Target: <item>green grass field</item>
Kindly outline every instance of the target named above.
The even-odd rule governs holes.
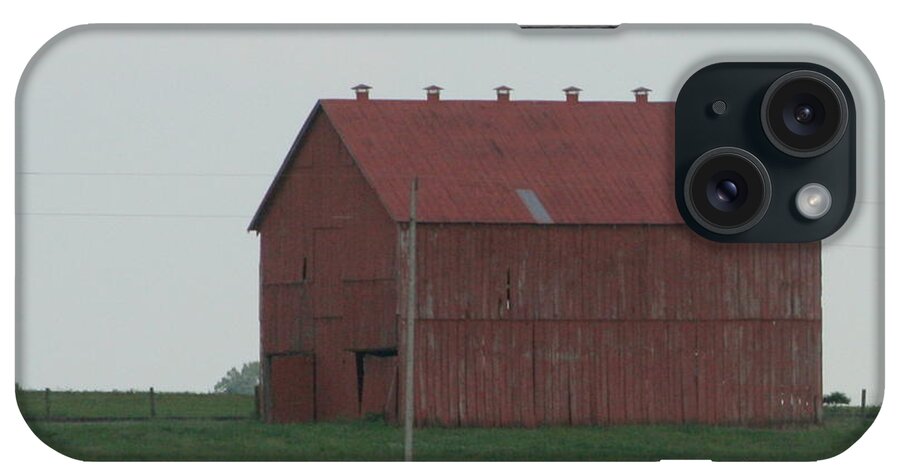
[[[50,392],[50,418],[141,418],[150,416],[150,392]],[[184,417],[193,418],[230,417],[252,417],[254,413],[254,401],[253,396],[222,394],[171,393],[156,393],[155,398],[156,415],[160,417]],[[17,398],[21,412],[27,418],[45,418],[46,414],[45,394],[41,391],[18,391]]]
[[[829,408],[822,425],[784,429],[761,429],[697,426],[550,427],[534,429],[463,429],[425,428],[416,431],[416,460],[647,460],[672,459],[757,460],[819,460],[841,453],[862,435],[874,419],[877,408],[860,417],[859,408]],[[64,455],[84,460],[402,460],[402,429],[376,421],[282,425],[268,425],[248,418],[234,421],[191,420],[187,421],[166,420],[95,422],[65,422],[31,419],[28,423],[41,440]],[[58,416],[147,416],[147,394],[74,392],[56,395]],[[186,394],[163,394],[157,396],[157,414],[161,416],[233,417],[252,415],[253,397]],[[44,414],[43,394],[39,392],[20,392],[20,400],[26,414],[39,419]],[[55,403],[51,393],[51,417]]]

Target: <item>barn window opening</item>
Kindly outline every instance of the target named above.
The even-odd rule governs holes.
[[[385,348],[381,349],[372,349],[364,351],[365,354],[374,356],[379,357],[388,357],[397,356],[398,354],[397,348]]]
[[[511,272],[508,267],[506,277],[506,298],[505,307],[507,310],[511,309]]]
[[[307,279],[307,257],[303,257],[301,275],[301,281],[306,281]]]

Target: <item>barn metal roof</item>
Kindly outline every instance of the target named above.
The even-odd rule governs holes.
[[[634,102],[488,101],[454,100],[427,101],[415,100],[321,100],[311,116],[324,112],[394,221],[408,221],[410,180],[418,176],[417,217],[421,222],[518,223],[542,223],[571,224],[666,224],[683,223],[674,202],[674,104],[665,102],[638,103]],[[278,175],[249,227],[255,231],[279,179]],[[302,144],[305,127],[279,171],[279,177]],[[541,204],[542,213],[528,206],[529,200]],[[519,190],[530,190],[529,198],[523,200]]]

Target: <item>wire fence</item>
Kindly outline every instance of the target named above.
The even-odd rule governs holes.
[[[147,391],[115,391],[111,392],[81,391],[23,390],[17,388],[16,394],[19,408],[26,421],[72,421],[76,422],[146,420],[248,420],[258,418],[255,395],[215,393],[194,393],[156,392],[152,387]]]

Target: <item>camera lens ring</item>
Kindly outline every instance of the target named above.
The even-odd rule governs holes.
[[[788,155],[799,158],[810,158],[819,156],[831,150],[843,137],[847,129],[849,120],[849,108],[847,100],[840,87],[830,78],[823,74],[808,70],[798,70],[786,74],[775,80],[769,87],[763,97],[760,116],[763,129],[770,142],[778,149]],[[821,99],[827,102],[833,102],[837,109],[837,120],[827,126],[834,131],[827,140],[812,147],[796,147],[789,144],[784,138],[780,137],[777,129],[781,129],[781,134],[787,132],[788,136],[793,133],[789,126],[773,126],[772,113],[778,113],[778,107],[773,108],[773,102],[781,91],[787,86],[799,81],[809,81],[814,85],[819,85],[832,96],[827,98],[820,98],[819,105],[824,110],[817,116],[824,117],[829,114],[827,107],[821,103]],[[804,107],[811,108],[811,113],[815,113],[814,108],[809,104],[799,104],[795,107]],[[809,126],[809,124],[798,121],[803,126]],[[823,127],[820,122],[814,127]],[[815,96],[807,92],[806,96]]]
[[[685,205],[693,220],[706,229],[716,234],[729,235],[743,232],[758,224],[768,210],[771,201],[772,185],[768,172],[760,160],[748,151],[734,147],[719,147],[706,152],[694,161],[685,176],[683,192]],[[738,164],[744,173],[731,172],[743,177],[741,180],[755,182],[757,190],[751,190],[755,196],[749,201],[752,206],[755,202],[755,208],[751,209],[728,211],[709,203],[703,203],[702,197],[708,196],[707,192],[710,182],[710,177],[720,177],[722,172],[734,167],[715,168],[714,161],[732,164]],[[739,218],[737,223],[717,223],[710,215],[716,216],[720,213],[734,213]],[[697,181],[699,175],[701,180]],[[713,209],[718,208],[718,212]]]

